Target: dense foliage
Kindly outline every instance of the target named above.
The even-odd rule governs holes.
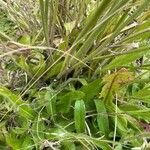
[[[93,150],[98,149],[107,150],[116,149],[114,150],[146,149],[150,148],[147,139],[150,135],[150,67],[150,0],[50,0],[24,0],[26,1],[18,0],[0,0],[0,87],[0,149],[25,150],[43,150],[47,149],[58,150]]]

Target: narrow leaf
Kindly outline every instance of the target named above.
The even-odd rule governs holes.
[[[82,100],[78,100],[77,102],[76,100],[74,114],[75,125],[76,131],[77,133],[81,133],[85,132],[85,117],[86,113],[84,101]]]
[[[145,46],[140,48],[139,48],[132,51],[131,52],[131,53],[126,54],[119,56],[112,60],[110,64],[106,66],[103,70],[105,70],[114,69],[114,68],[122,66],[130,63],[143,56],[145,53],[146,52],[149,50],[149,46]]]
[[[102,134],[103,136],[103,134],[107,137],[109,133],[109,124],[108,115],[104,104],[103,101],[99,100],[95,100],[96,109],[98,114],[97,117],[97,121],[99,129]]]

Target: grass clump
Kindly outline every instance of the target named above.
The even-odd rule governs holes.
[[[149,24],[150,26],[149,14],[150,0],[123,0],[119,1],[115,0],[106,0],[94,1],[90,0],[80,1],[62,1],[58,0],[52,1],[45,0],[33,1],[28,0],[24,2],[20,1],[6,2],[2,0],[0,3],[3,12],[0,18],[3,18],[1,24],[6,24],[7,29],[2,28],[0,31],[1,42],[0,63],[0,103],[1,101],[0,112],[0,148],[16,150],[25,149],[30,150],[35,149],[39,150],[50,149],[56,150],[60,149],[64,150],[85,149],[93,150],[98,149],[110,150],[140,148],[149,146],[144,140],[149,136],[150,109],[149,104],[149,74],[149,54],[150,46],[149,42],[150,34]]]

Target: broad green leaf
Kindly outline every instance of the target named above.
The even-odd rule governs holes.
[[[65,150],[76,150],[76,147],[74,143],[72,142],[63,142],[62,144],[63,146],[61,147]]]
[[[30,136],[26,136],[23,141],[22,146],[21,144],[21,149],[28,150],[29,150],[33,149],[34,145],[34,142],[33,142],[31,137]]]
[[[63,112],[63,113],[67,113],[70,109],[72,102],[76,100],[83,99],[85,95],[83,92],[79,91],[74,91],[70,92],[66,94],[61,97],[59,97],[60,100],[57,106],[57,110]]]
[[[87,85],[81,87],[79,90],[83,92],[84,94],[85,92],[85,95],[84,100],[86,101],[90,101],[93,97],[94,99],[94,95],[95,97],[99,92],[99,91],[101,88],[101,79],[96,79],[96,80],[92,82]]]
[[[0,96],[1,94],[4,98],[8,99],[8,102],[15,108],[15,112],[17,110],[19,111],[19,115],[23,117],[23,118],[30,119],[32,120],[34,117],[35,113],[32,108],[31,108],[29,103],[25,102],[21,99],[22,98],[12,93],[11,91],[4,87],[0,87]]]
[[[16,134],[15,134],[10,133],[6,135],[6,140],[7,146],[8,146],[15,150],[20,150],[22,143],[22,139],[20,139],[22,138],[18,139]]]
[[[23,35],[19,38],[18,42],[22,44],[30,45],[30,40],[31,40],[29,35]]]
[[[106,110],[105,105],[102,100],[98,100],[100,99],[96,100],[95,101],[96,109],[98,114],[97,117],[97,121],[99,129],[101,133],[101,135],[103,135],[107,137],[109,133],[109,122],[108,115]]]
[[[99,79],[97,79],[93,81],[86,85],[81,87],[79,90],[80,91],[82,91],[85,95],[83,99],[85,101],[86,109],[89,111],[93,109],[95,109],[95,104],[94,106],[93,99],[95,97],[97,97],[99,92],[102,87],[102,83],[101,81],[103,80]]]
[[[83,100],[79,100],[75,102],[74,115],[75,124],[75,128],[77,133],[81,133],[85,132],[85,117],[86,113],[84,101]]]

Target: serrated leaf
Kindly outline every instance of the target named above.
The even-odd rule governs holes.
[[[150,89],[141,89],[143,90],[139,90],[138,92],[132,93],[134,94],[130,97],[128,98],[131,99],[131,101],[139,101],[139,100],[143,102],[150,103]]]
[[[140,119],[144,120],[142,119],[149,121],[150,121],[150,116],[149,118],[150,114],[150,109],[146,109],[146,107],[144,110],[132,111],[128,111],[128,114],[134,117],[135,118]]]
[[[105,85],[104,85],[100,94],[100,97],[103,97],[105,102],[109,104],[111,102],[112,98],[115,94],[118,94],[120,90],[124,85],[130,81],[131,81],[135,78],[134,77],[133,73],[128,71],[126,68],[123,68],[119,70],[118,71],[113,73],[109,75],[106,74],[103,78],[103,83],[105,83]]]
[[[75,127],[77,133],[81,133],[85,132],[85,117],[86,113],[84,101],[82,100],[78,100],[77,102],[76,100],[74,112]]]

